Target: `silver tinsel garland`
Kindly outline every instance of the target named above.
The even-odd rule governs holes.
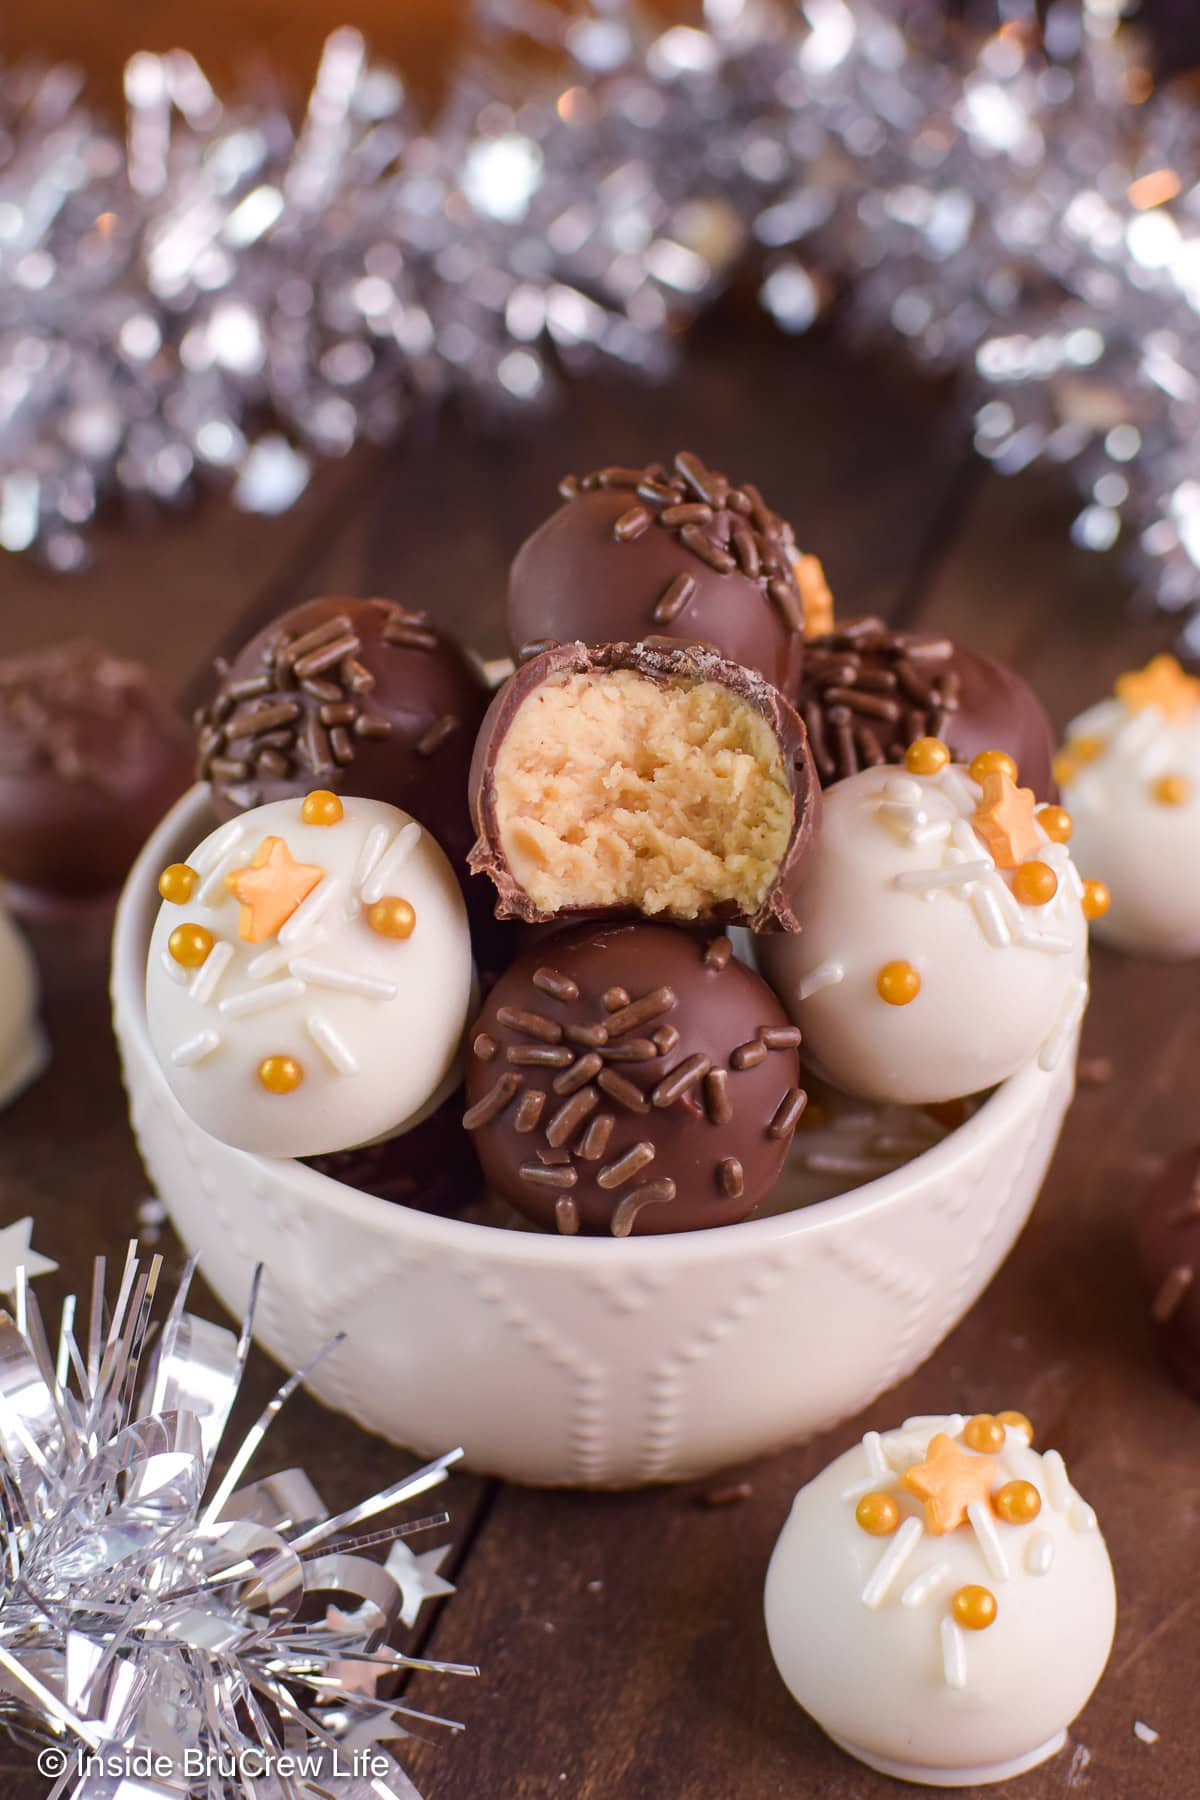
[[[1142,581],[1173,611],[1200,605],[1200,127],[1195,110],[1167,94],[1147,99],[1148,78],[1119,38],[1121,0],[1055,0],[1041,30],[1030,0],[998,0],[981,26],[950,24],[930,0],[706,0],[699,24],[662,27],[629,0],[560,7],[545,0],[478,0],[475,30],[435,122],[420,121],[396,72],[371,62],[353,30],[331,36],[298,127],[280,99],[222,102],[188,54],[137,54],[127,67],[124,139],[88,113],[67,70],[0,74],[0,544],[73,568],[87,555],[81,530],[107,493],[177,500],[202,476],[225,476],[243,507],[278,511],[302,492],[315,458],[400,436],[416,410],[463,393],[491,408],[530,407],[547,395],[559,373],[614,362],[661,378],[679,332],[752,256],[761,262],[763,304],[787,331],[805,330],[843,285],[855,329],[900,336],[924,362],[965,372],[979,451],[1007,471],[1044,457],[1071,465],[1084,499],[1072,533],[1087,548],[1134,547]]]
[[[423,1597],[452,1590],[435,1575],[439,1553],[405,1554],[402,1537],[445,1523],[445,1514],[375,1531],[360,1527],[439,1485],[460,1452],[453,1451],[333,1518],[300,1468],[244,1483],[252,1457],[305,1371],[287,1380],[233,1454],[219,1482],[214,1468],[249,1354],[257,1274],[240,1336],[185,1311],[194,1263],[188,1263],[152,1354],[151,1323],[162,1258],[142,1268],[133,1246],[110,1314],[101,1259],[86,1317],[68,1299],[54,1353],[23,1269],[18,1278],[16,1318],[0,1312],[0,1519],[0,1725],[38,1750],[40,1771],[53,1777],[47,1800],[388,1800],[420,1800],[389,1748],[412,1728],[447,1724],[375,1693],[379,1677],[410,1670],[474,1675],[475,1669],[406,1657],[387,1648],[392,1627],[411,1622]],[[391,1541],[387,1566],[362,1552]]]

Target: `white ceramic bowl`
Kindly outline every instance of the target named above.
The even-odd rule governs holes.
[[[293,1369],[340,1327],[350,1335],[311,1378],[312,1392],[370,1429],[423,1454],[462,1444],[469,1467],[531,1484],[621,1487],[696,1476],[814,1434],[858,1410],[917,1366],[966,1312],[1003,1260],[1033,1206],[1073,1090],[1073,1055],[1048,1074],[1030,1065],[1000,1087],[968,1123],[899,1171],[799,1211],[710,1231],[616,1241],[508,1231],[420,1213],[354,1191],[295,1162],[264,1159],[221,1144],[194,1125],[174,1100],[151,1054],[144,1009],[144,962],[160,868],[187,852],[207,829],[206,790],[194,788],[158,826],[134,868],[116,916],[113,975],[115,1025],[136,1134],[151,1180],[213,1289],[233,1312],[243,1308],[254,1263],[268,1265],[256,1336],[266,1351]]]

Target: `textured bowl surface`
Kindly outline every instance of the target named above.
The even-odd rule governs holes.
[[[291,1369],[340,1328],[350,1335],[311,1378],[319,1398],[394,1441],[427,1454],[462,1444],[470,1467],[526,1483],[617,1487],[696,1476],[811,1435],[852,1414],[919,1364],[966,1312],[1004,1259],[1036,1199],[1073,1087],[1073,1056],[1049,1074],[1029,1065],[1001,1087],[966,1124],[902,1169],[839,1197],[790,1213],[710,1231],[617,1241],[506,1231],[415,1212],[354,1191],[295,1162],[259,1158],[217,1142],[192,1123],[174,1099],[151,1054],[144,1013],[144,961],[160,869],[190,848],[207,829],[206,792],[193,788],[159,826],[133,869],[117,914],[113,971],[114,1018],[135,1131],[150,1178],[212,1287],[232,1311],[244,1306],[254,1263],[267,1264],[257,1335],[261,1346]]]

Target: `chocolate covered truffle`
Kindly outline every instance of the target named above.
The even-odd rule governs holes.
[[[229,665],[219,664],[220,686],[211,704],[197,716],[200,778],[210,781],[216,813],[221,820],[268,801],[298,797],[317,787],[382,800],[411,812],[435,837],[456,864],[464,859],[472,841],[465,796],[473,741],[489,699],[482,680],[455,642],[432,626],[427,615],[384,599],[318,599],[286,612],[252,638]]]
[[[1007,1781],[1055,1756],[1104,1671],[1113,1641],[1117,1604],[1112,1567],[1095,1511],[1074,1487],[1060,1452],[1034,1450],[1032,1425],[1024,1413],[1006,1410],[996,1414],[915,1416],[893,1431],[871,1430],[798,1492],[771,1559],[765,1590],[765,1619],[772,1654],[788,1689],[841,1749],[886,1775],[944,1789]]]
[[[1183,1388],[1200,1400],[1200,1145],[1195,1145],[1174,1157],[1147,1192],[1136,1221],[1137,1246],[1143,1277],[1150,1300],[1150,1313],[1157,1349]]]
[[[956,762],[968,763],[981,751],[995,747],[1006,751],[1020,767],[1022,779],[1042,801],[1057,798],[1053,775],[1054,735],[1048,716],[1030,686],[1013,671],[946,638],[891,630],[880,619],[864,618],[807,641],[798,705],[808,728],[813,756],[823,787],[857,772],[860,768],[902,762],[909,744],[926,735],[946,741]]]
[[[6,1106],[41,1074],[49,1060],[49,1046],[39,1018],[39,984],[35,963],[28,947],[4,908],[0,906],[0,1107]]]
[[[1173,656],[1157,655],[1143,668],[1120,675],[1113,695],[1074,720],[1056,765],[1065,803],[1075,820],[1074,847],[1112,904],[1095,915],[1095,934],[1118,948],[1142,954],[1181,959],[1200,955],[1200,680],[1184,670]]]
[[[590,649],[579,643],[547,650],[521,667],[494,701],[479,736],[471,776],[472,807],[479,835],[469,863],[496,885],[498,916],[542,922],[571,913],[644,914],[689,923],[748,922],[755,931],[795,930],[794,898],[816,833],[820,796],[802,722],[776,689],[753,673],[700,647],[655,642]]]
[[[219,826],[183,860],[164,867],[157,882],[162,904],[149,941],[145,1006],[150,1040],[166,1081],[183,1110],[210,1135],[237,1148],[276,1157],[321,1155],[367,1143],[417,1125],[458,1084],[461,1036],[472,1005],[473,966],[466,910],[454,871],[432,836],[407,814],[382,802],[315,790],[303,799],[276,800]]]
[[[82,641],[0,662],[0,875],[14,885],[17,899],[45,896],[60,900],[91,900],[117,890],[149,831],[189,784],[191,756],[187,727],[142,665],[114,657],[93,643]]]
[[[762,968],[803,1033],[807,1065],[842,1090],[873,1100],[928,1104],[948,1101],[988,1089],[1034,1059],[1047,1072],[1072,1054],[1087,995],[1087,891],[1064,841],[1071,821],[1058,807],[1039,808],[1006,752],[984,752],[967,768],[951,763],[945,744],[921,738],[908,750],[905,767],[863,769],[826,792],[820,841],[798,901],[801,934],[762,940]]]
[[[790,526],[767,506],[756,486],[735,484],[688,452],[678,452],[671,467],[656,463],[640,469],[611,467],[559,485],[566,502],[525,541],[512,564],[509,588],[509,631],[517,660],[550,643],[579,640],[592,645],[641,640],[655,634],[711,645],[722,655],[755,670],[786,691],[793,692],[802,657],[804,612],[794,564],[798,555]]]
[[[806,1100],[798,1082],[797,1033],[762,980],[733,957],[728,938],[706,939],[674,928],[636,924],[572,926],[531,947],[498,982],[468,1037],[465,1127],[471,1132],[488,1184],[526,1216],[558,1232],[663,1233],[729,1224],[750,1212],[775,1184]]]

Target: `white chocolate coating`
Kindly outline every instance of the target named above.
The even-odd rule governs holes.
[[[1115,1623],[1115,1590],[1109,1556],[1092,1511],[1073,1489],[1058,1453],[1036,1454],[1023,1432],[1010,1427],[1000,1454],[978,1459],[994,1466],[994,1490],[1011,1479],[1029,1480],[1041,1495],[1041,1511],[1029,1524],[1008,1524],[983,1503],[971,1507],[971,1521],[938,1536],[928,1530],[923,1502],[901,1486],[899,1477],[925,1457],[932,1437],[944,1431],[962,1448],[963,1417],[910,1419],[897,1433],[870,1433],[799,1492],[772,1556],[765,1591],[766,1623],[773,1656],[792,1695],[842,1747],[885,1771],[934,1785],[966,1785],[1005,1778],[1053,1753],[1098,1681],[1109,1655]],[[902,1514],[899,1528],[889,1536],[873,1536],[855,1521],[857,1500],[872,1489],[893,1495]],[[997,1616],[984,1630],[957,1625],[949,1604],[957,1589],[978,1584],[995,1594]]]
[[[1133,711],[1115,697],[1096,705],[1071,723],[1066,742],[1088,737],[1101,740],[1105,749],[1062,786],[1063,802],[1075,820],[1071,846],[1077,865],[1088,877],[1104,881],[1111,892],[1111,909],[1092,924],[1097,937],[1122,949],[1179,959],[1200,954],[1200,707],[1187,720],[1169,720],[1155,705]],[[1182,804],[1168,805],[1154,798],[1154,781],[1166,774],[1182,775],[1191,789]]]
[[[826,792],[820,843],[797,903],[802,931],[759,940],[762,969],[803,1034],[802,1059],[837,1087],[868,1099],[928,1105],[977,1093],[1007,1078],[1036,1055],[1047,1069],[1069,1050],[1087,998],[1087,926],[1081,907],[1082,886],[1066,846],[1051,842],[1038,826],[1039,859],[1056,872],[1058,891],[1044,906],[1021,906],[1012,893],[1012,871],[999,869],[970,822],[982,791],[959,765],[918,777],[894,768],[869,769],[836,784]],[[878,994],[878,971],[893,960],[910,963],[920,976],[920,992],[908,1005],[890,1005]]]
[[[0,1107],[9,1103],[42,1072],[48,1060],[48,1046],[38,1018],[38,981],[33,958],[23,938],[4,910],[0,907]]]
[[[206,1132],[239,1148],[271,1156],[307,1156],[354,1146],[410,1127],[453,1080],[471,1000],[473,969],[465,905],[451,866],[434,839],[401,810],[373,799],[344,798],[344,817],[334,825],[305,825],[299,799],[278,800],[246,813],[210,834],[186,860],[201,878],[185,903],[163,902],[151,936],[147,970],[147,1013],[150,1036],[167,1081],[184,1109]],[[226,884],[226,875],[250,865],[265,838],[281,838],[294,861],[323,873],[279,931],[253,943],[239,936],[242,906]],[[415,927],[407,940],[380,935],[365,920],[368,905],[385,894],[405,898],[415,911]],[[199,969],[181,969],[168,952],[169,936],[181,924],[203,925],[217,940]],[[276,1055],[294,1058],[304,1070],[299,1086],[285,1095],[267,1091],[257,1074],[261,1061]]]

